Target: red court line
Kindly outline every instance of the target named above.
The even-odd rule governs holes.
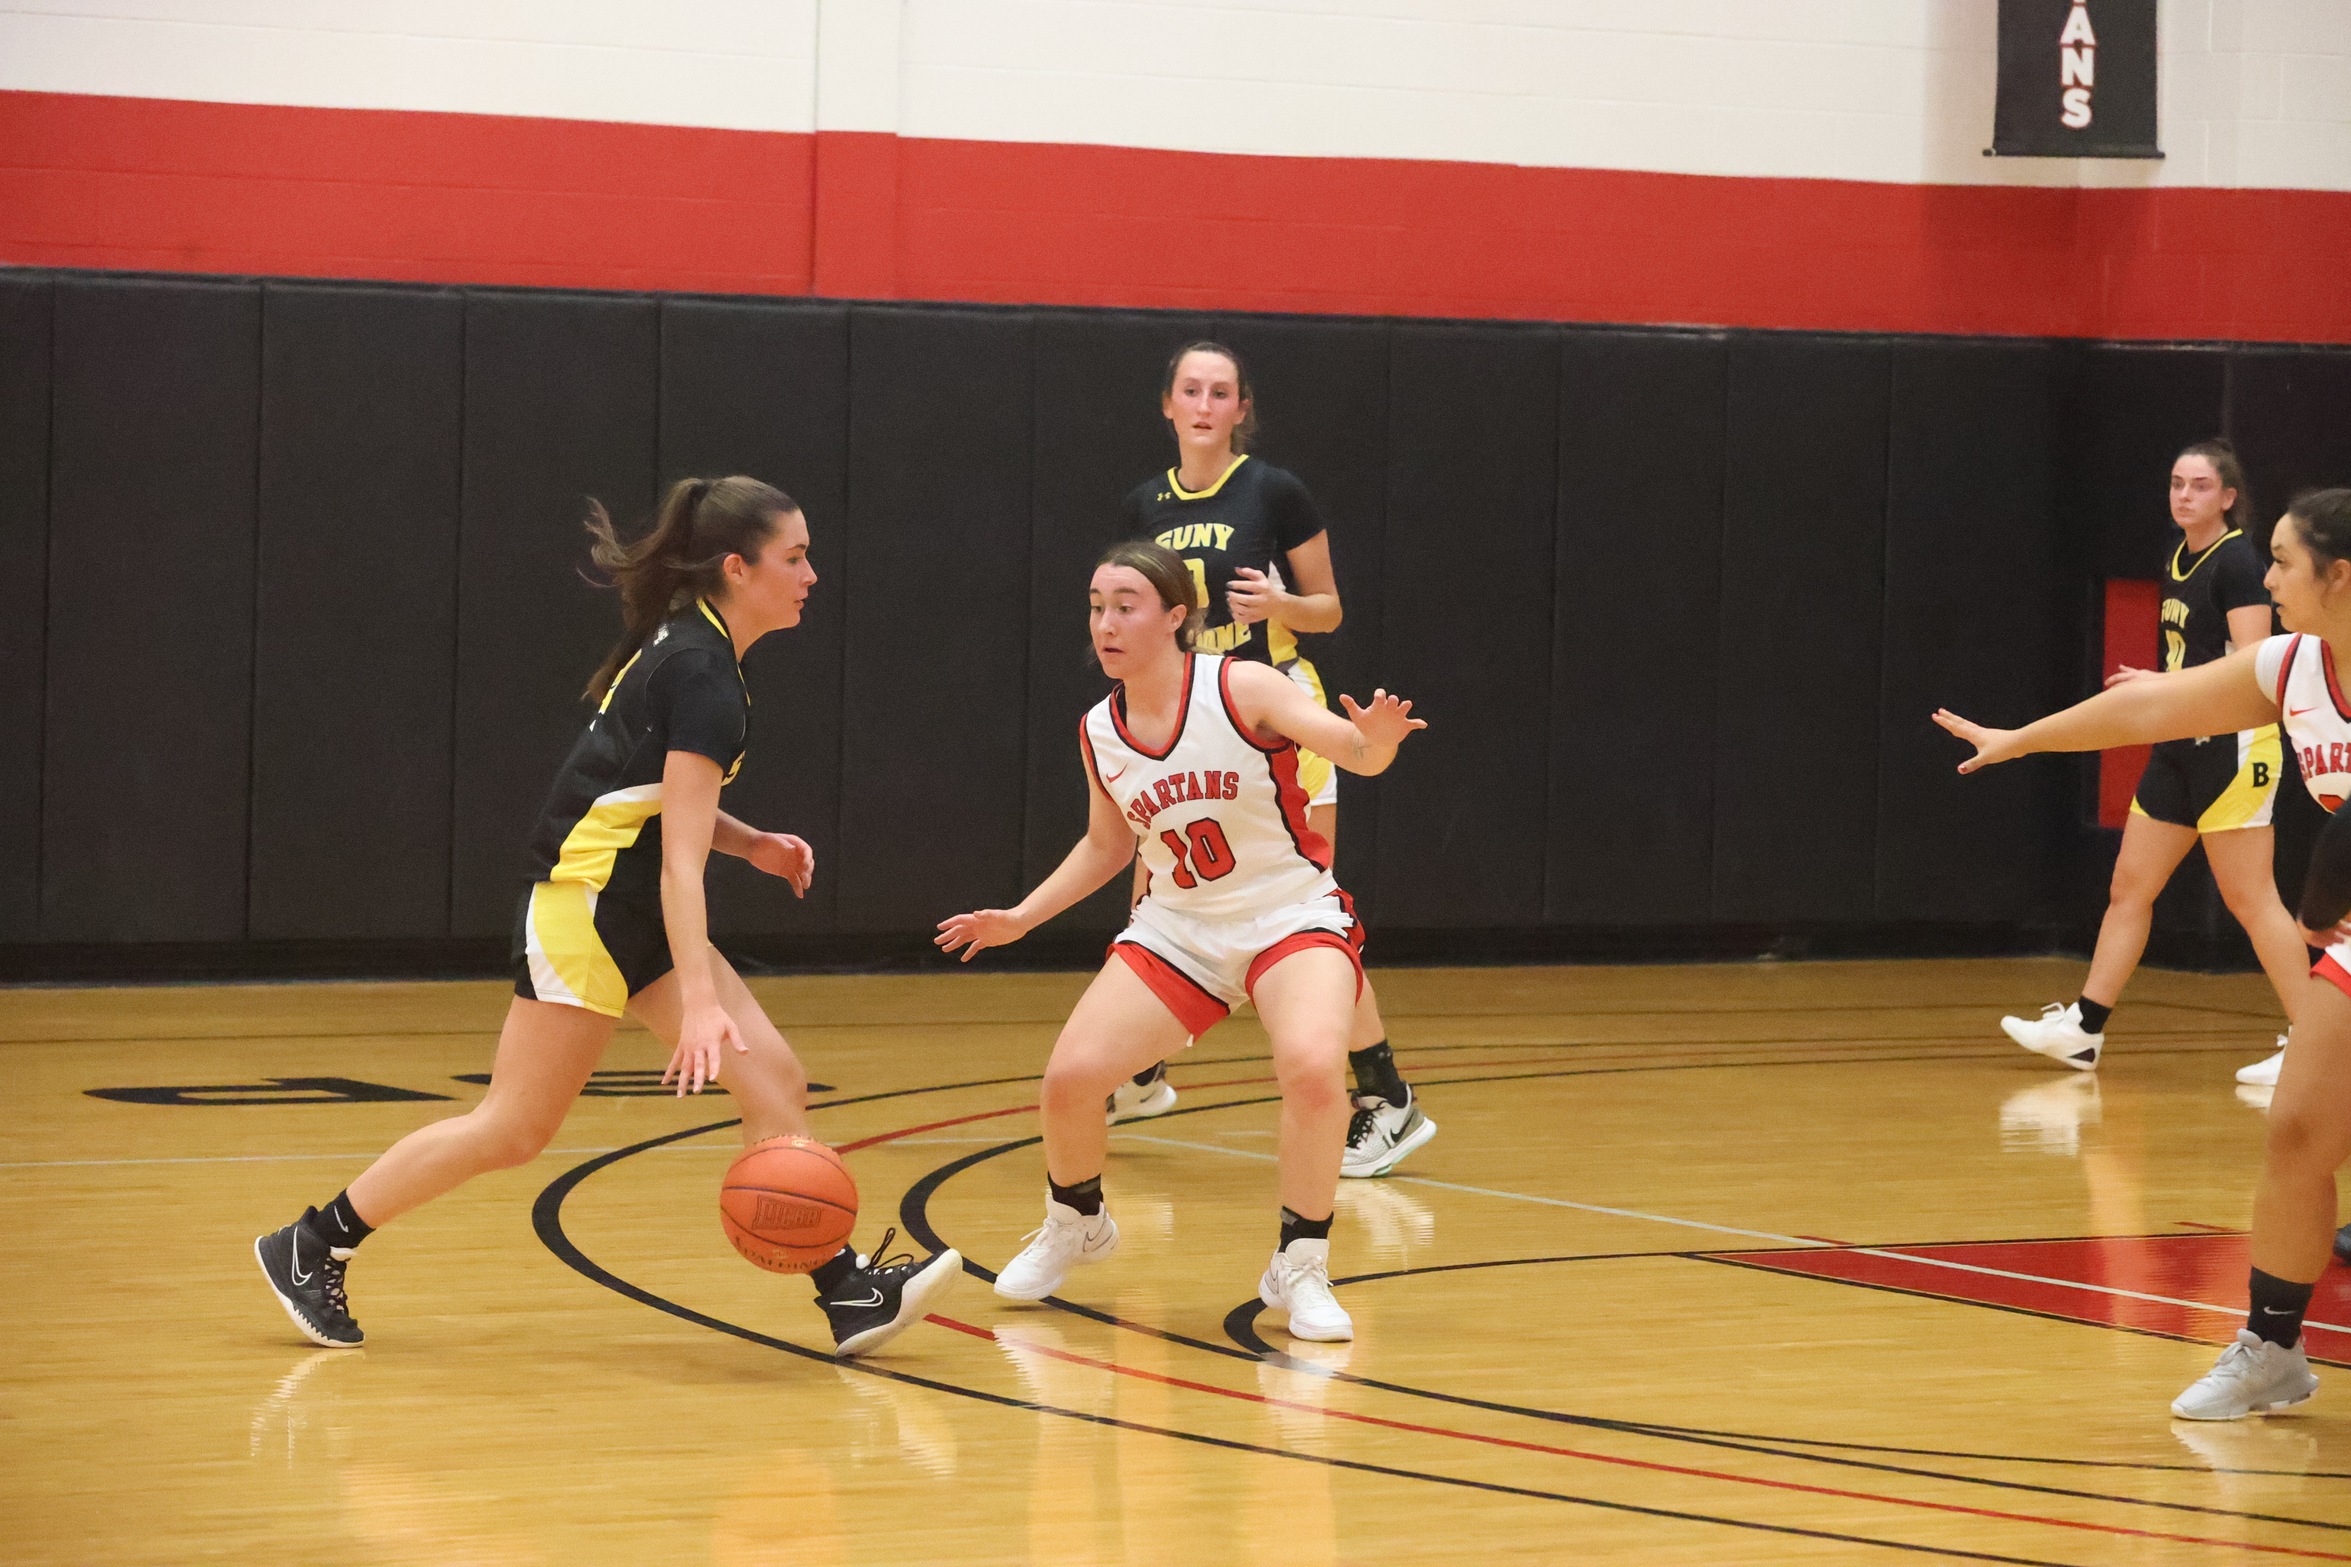
[[[1407,1433],[1444,1437],[1478,1444],[1579,1459],[1652,1472],[2005,1521],[2059,1527],[2139,1539],[2217,1547],[2321,1560],[2351,1561],[2351,1555],[2312,1549],[2254,1544],[1873,1493],[1663,1463],[1391,1419],[1278,1398],[1139,1369],[1018,1338],[1004,1340],[993,1330],[933,1314],[925,1320],[976,1338],[1013,1345],[1060,1360],[1181,1389],[1269,1407],[1285,1407],[1315,1415]]]

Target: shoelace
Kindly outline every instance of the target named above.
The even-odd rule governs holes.
[[[2069,1004],[2059,1003],[2046,1004],[2041,1015],[2044,1021],[2050,1021],[2063,1015],[2068,1009]]]
[[[345,1283],[346,1264],[329,1256],[320,1262],[321,1291],[326,1304],[332,1312],[345,1317],[349,1316]]]
[[[1312,1288],[1325,1298],[1335,1299],[1329,1280],[1327,1255],[1300,1262],[1290,1264],[1291,1274],[1288,1284],[1293,1300],[1301,1287]]]
[[[1357,1107],[1350,1121],[1346,1144],[1351,1148],[1367,1140],[1368,1134],[1375,1128],[1377,1110],[1384,1101],[1369,1099],[1358,1099]]]
[[[892,1258],[885,1255],[896,1234],[894,1226],[885,1229],[882,1239],[868,1259],[861,1259],[864,1271],[875,1273],[911,1267],[919,1260],[909,1253]]]

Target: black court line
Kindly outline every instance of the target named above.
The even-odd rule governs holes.
[[[1575,1414],[1445,1392],[1314,1365],[1284,1354],[1258,1335],[1253,1324],[1263,1305],[1251,1296],[1223,1319],[1230,1346],[1135,1321],[1055,1296],[1043,1304],[1099,1323],[1236,1360],[1272,1364],[1352,1385],[1447,1405],[1689,1445],[1742,1451],[1835,1467],[1874,1470],[2006,1490],[2231,1519],[2347,1531],[2351,1526],[2295,1517],[2133,1497],[1838,1457],[1801,1449],[1832,1445],[1850,1451],[1890,1451],[1863,1444],[1833,1444]],[[957,1158],[928,1173],[909,1188],[900,1208],[900,1226],[930,1251],[944,1250],[947,1244],[928,1219],[928,1202],[947,1181],[982,1163],[1042,1141],[1035,1136],[1013,1140]],[[1610,1253],[1433,1268],[1425,1271],[1449,1271],[1461,1267],[1507,1266],[1544,1261],[1580,1261],[1663,1255],[1689,1260],[1716,1260],[1687,1251],[1662,1253]],[[2137,1471],[2201,1473],[2270,1473],[2303,1478],[2318,1478],[2298,1471],[2215,1470],[2197,1466],[2143,1465],[2114,1462],[2104,1466]],[[1174,1110],[1156,1119],[1278,1102],[1279,1095]],[[995,1273],[966,1258],[966,1271],[992,1284]],[[2004,1462],[2043,1462],[2027,1455],[2004,1455]],[[2096,1328],[2100,1325],[2055,1317],[2076,1326]]]
[[[623,1279],[587,1256],[569,1237],[562,1223],[563,1204],[586,1178],[633,1155],[739,1124],[730,1119],[665,1134],[590,1159],[559,1176],[541,1191],[533,1206],[533,1226],[540,1240],[556,1257],[591,1282],[688,1323],[801,1358],[908,1385],[1005,1408],[1062,1418],[1112,1429],[1162,1436],[1203,1446],[1343,1470],[1519,1498],[1553,1501],[1624,1514],[1900,1551],[1918,1555],[2006,1564],[2010,1567],[2070,1567],[2050,1560],[1897,1541],[1604,1499],[1288,1450],[1016,1398],[855,1360],[844,1360],[690,1308]]]

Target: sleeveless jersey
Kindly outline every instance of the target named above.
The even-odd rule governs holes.
[[[1147,897],[1173,912],[1210,920],[1251,918],[1335,892],[1329,843],[1308,826],[1308,798],[1298,784],[1298,747],[1287,739],[1267,746],[1248,733],[1232,706],[1227,657],[1188,654],[1178,729],[1166,746],[1154,752],[1137,742],[1126,727],[1123,686],[1087,713],[1080,736],[1094,780],[1136,833],[1150,879]]]
[[[2351,795],[2351,708],[2338,683],[2330,651],[2322,637],[2290,634],[2268,637],[2257,647],[2256,672],[2264,688],[2278,699],[2281,726],[2295,754],[2310,795],[2331,814]]]

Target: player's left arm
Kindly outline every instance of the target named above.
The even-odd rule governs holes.
[[[743,859],[768,874],[787,880],[798,897],[804,897],[813,881],[814,851],[806,841],[792,834],[762,832],[720,810],[717,814],[711,845],[713,850]]]
[[[1286,675],[1266,665],[1233,660],[1226,672],[1237,716],[1261,739],[1284,738],[1327,758],[1339,767],[1366,777],[1386,770],[1405,736],[1428,725],[1411,715],[1412,703],[1379,690],[1368,707],[1343,694],[1339,698],[1347,716],[1332,715]]]
[[[1278,588],[1266,573],[1250,568],[1239,568],[1227,596],[1236,620],[1251,621],[1271,618],[1294,632],[1325,633],[1337,630],[1343,621],[1343,611],[1331,559],[1328,534],[1325,530],[1285,553],[1286,577],[1291,589]]]
[[[2230,651],[2242,650],[2260,643],[2272,634],[2273,611],[2265,598],[2262,603],[2243,605],[2227,611],[2228,641]]]
[[[676,1080],[679,1093],[699,1093],[706,1083],[718,1081],[726,1045],[741,1053],[749,1048],[719,1000],[711,965],[703,877],[714,835],[723,770],[713,758],[695,751],[671,750],[666,754],[662,781],[660,902],[678,988],[680,1023],[678,1040],[661,1082]]]

